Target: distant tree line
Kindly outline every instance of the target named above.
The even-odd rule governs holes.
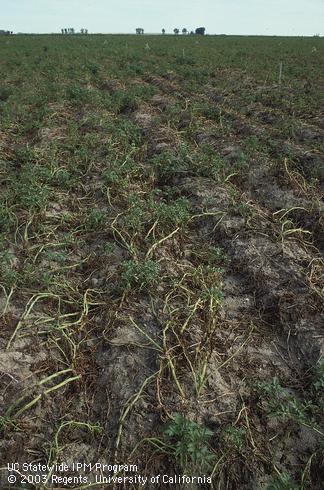
[[[181,32],[182,32],[182,35],[189,35],[187,34],[194,35],[205,35],[205,31],[206,31],[205,27],[200,27],[193,31],[193,30],[189,32],[187,29],[188,28],[183,28]],[[177,27],[173,31],[174,35],[179,35],[180,31]],[[162,29],[162,34],[165,35],[166,31],[165,29]]]
[[[184,27],[181,32],[183,36],[187,36],[189,33],[191,36],[195,34],[199,36],[204,36],[205,34],[206,28],[204,27],[197,27],[197,28],[194,33],[194,31],[190,31],[190,32]],[[173,33],[177,36],[179,35],[180,31],[178,28],[174,28],[176,29],[173,29]],[[162,29],[162,34],[165,34],[165,29]]]
[[[13,31],[5,30],[0,30],[0,35],[13,35]]]
[[[71,35],[75,34],[75,32],[74,28],[62,28],[61,31],[61,33],[67,35]]]
[[[74,28],[62,28],[61,31],[62,35],[72,35],[76,34],[76,32]],[[81,35],[88,34],[88,29],[82,28],[81,29],[79,33],[77,33],[78,34],[83,34]]]
[[[181,32],[182,32],[182,35],[189,35],[187,34],[194,35],[205,35],[205,31],[206,31],[205,27],[200,27],[193,31],[193,30],[189,32],[187,29],[188,28],[183,28]],[[136,34],[138,35],[142,35],[144,34],[144,30],[145,29],[137,27],[139,28],[136,28]],[[177,27],[173,31],[174,35],[179,35],[180,31]],[[166,31],[163,27],[162,31],[162,35],[166,35]]]

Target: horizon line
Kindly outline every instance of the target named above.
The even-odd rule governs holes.
[[[190,32],[187,34],[183,34],[180,32],[176,35],[171,32],[164,34],[160,32],[147,32],[143,34],[137,34],[133,32],[88,32],[87,34],[83,34],[80,32],[76,32],[73,34],[63,34],[60,32],[30,32],[16,31],[18,32],[10,31],[13,33],[10,35],[55,35],[64,37],[68,36],[72,37],[77,36],[82,36],[86,37],[92,35],[132,35],[137,37],[148,36],[162,36],[160,37],[170,36],[179,38],[180,37],[197,37],[201,38],[211,36],[228,36],[251,37],[318,37],[323,37],[324,35],[320,33],[312,34],[263,34],[255,33],[251,34],[217,33],[206,33],[203,35],[195,34],[190,34]],[[0,32],[2,31],[0,28]]]

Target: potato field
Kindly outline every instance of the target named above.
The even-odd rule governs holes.
[[[323,195],[324,185],[324,38],[301,38],[220,36],[16,35],[0,39],[0,489],[90,488],[118,489],[319,490],[324,480],[324,366],[323,355],[324,241]]]

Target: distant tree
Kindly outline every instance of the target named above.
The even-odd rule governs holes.
[[[190,35],[194,35],[194,31],[192,29],[190,32]]]
[[[162,34],[165,35],[166,31],[163,27],[162,32]]]
[[[84,32],[87,36],[88,32],[88,29],[83,30],[86,32]]]
[[[144,29],[142,28],[136,28],[136,34],[139,35],[143,35],[144,33]]]
[[[206,31],[205,27],[200,27],[195,30],[196,35],[205,35],[205,29]]]
[[[68,34],[68,29],[66,28],[65,27],[64,32],[65,35]]]
[[[61,32],[63,36],[64,33],[64,29],[62,27]]]
[[[186,28],[183,28],[182,30],[182,34],[185,35],[187,35],[188,32]]]
[[[175,28],[173,32],[174,32],[175,35],[178,35],[179,33],[179,29],[177,28]]]

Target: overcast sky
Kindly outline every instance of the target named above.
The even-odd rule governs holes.
[[[77,31],[82,27],[88,28],[90,32],[117,33],[133,33],[136,27],[143,27],[147,33],[161,32],[162,27],[171,32],[176,27],[181,29],[185,27],[189,30],[199,26],[205,26],[209,34],[217,34],[309,35],[324,34],[324,0],[0,0],[0,29],[7,29],[16,32],[59,32],[62,27],[74,27]]]

